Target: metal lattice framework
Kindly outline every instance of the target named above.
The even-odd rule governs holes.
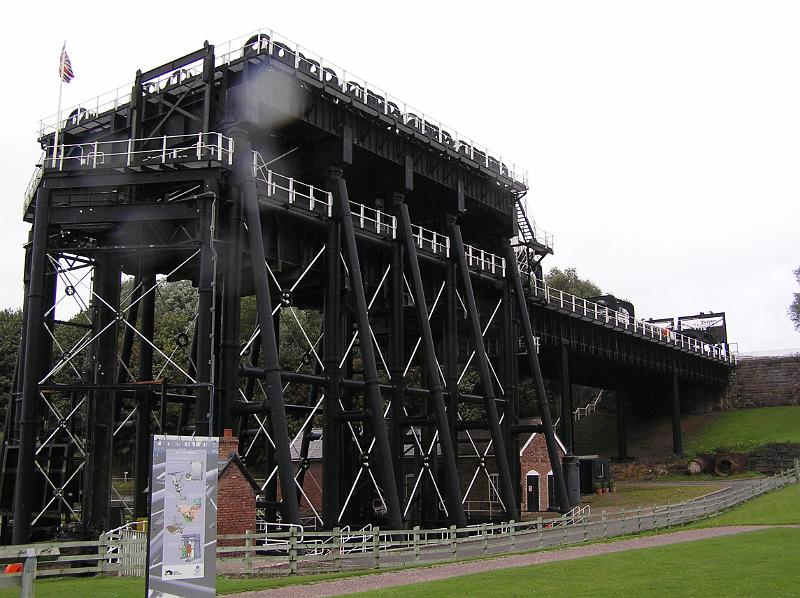
[[[569,380],[568,356],[576,355],[573,371],[590,376],[593,351],[612,347],[621,371],[640,382],[671,375],[674,405],[679,375],[685,383],[720,384],[731,361],[726,349],[687,339],[545,286],[538,265],[552,250],[552,237],[535,227],[523,208],[527,177],[521,169],[383,92],[269,31],[259,31],[217,52],[212,44],[137,76],[133,85],[42,123],[43,156],[25,195],[24,212],[33,229],[26,250],[24,323],[20,353],[4,435],[0,507],[14,542],[71,531],[89,536],[113,527],[110,502],[131,518],[146,516],[151,432],[220,436],[229,427],[239,435],[241,457],[260,486],[259,502],[267,521],[328,527],[375,523],[399,529],[414,522],[463,525],[475,518],[519,519],[519,434],[543,431],[551,456],[559,510],[570,510],[543,375]],[[521,379],[533,378],[539,423],[520,419]],[[132,470],[133,490],[119,491],[111,475]],[[309,446],[321,443],[321,470],[313,469]],[[489,501],[487,513],[469,506]]]

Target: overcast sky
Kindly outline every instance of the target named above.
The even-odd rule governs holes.
[[[795,332],[786,313],[797,285],[791,271],[799,267],[800,165],[800,2],[455,2],[314,2],[293,2],[19,3],[7,10],[0,26],[4,63],[0,108],[5,132],[0,150],[4,197],[0,205],[0,307],[21,307],[23,250],[28,227],[21,219],[22,197],[40,152],[36,140],[39,119],[57,111],[58,58],[64,39],[77,77],[63,89],[65,107],[132,81],[137,68],[150,69],[201,47],[205,38],[216,45],[261,27],[271,28],[527,168],[530,178],[529,207],[539,226],[554,234],[556,254],[545,261],[548,266],[573,267],[604,289],[632,300],[640,317],[668,317],[713,310],[727,312],[730,338],[743,352],[800,347],[800,333]]]

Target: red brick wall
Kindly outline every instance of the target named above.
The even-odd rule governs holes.
[[[549,509],[547,479],[547,475],[552,469],[547,450],[546,441],[543,434],[536,434],[520,458],[521,512],[528,512],[527,473],[532,470],[539,473],[539,508],[543,511]],[[539,510],[534,506],[533,511]],[[563,455],[559,449],[559,456]]]
[[[233,534],[243,534],[249,531],[255,532],[256,518],[256,499],[254,489],[237,465],[232,463],[220,475],[218,479],[217,520],[217,531],[218,535]],[[237,454],[238,450],[238,439],[234,437],[221,437],[219,445],[219,463],[221,469],[226,464],[231,453]],[[242,545],[244,541],[234,540],[220,540],[218,546]]]

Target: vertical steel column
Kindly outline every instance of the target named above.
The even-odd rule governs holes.
[[[519,393],[516,377],[518,366],[518,361],[516,353],[516,331],[512,298],[512,283],[508,278],[504,281],[502,299],[501,342],[501,351],[502,361],[500,369],[503,377],[504,397],[506,401],[504,407],[505,416],[502,427],[503,438],[507,439],[506,448],[512,482],[515,492],[517,507],[521,504],[519,433],[515,428],[518,421]]]
[[[239,202],[235,202],[225,207],[228,218],[226,230],[226,257],[222,297],[222,314],[223,318],[221,352],[221,398],[218,402],[218,415],[215,419],[216,429],[211,433],[217,435],[223,430],[232,426],[231,406],[238,400],[239,384],[239,373],[241,338],[241,329],[240,306],[242,281],[241,212]]]
[[[256,187],[252,165],[252,145],[245,130],[237,128],[230,132],[236,147],[233,168],[233,185],[238,191],[245,221],[248,228],[249,245],[258,310],[258,317],[264,355],[265,381],[270,410],[270,420],[277,461],[285,522],[299,524],[300,519],[296,488],[290,453],[290,444],[280,372],[278,349],[272,313],[272,304],[270,296],[263,237]]]
[[[621,383],[617,387],[616,396],[616,403],[617,453],[616,461],[628,461],[630,458],[627,453],[627,435],[625,415],[624,389]]]
[[[123,325],[123,336],[120,351],[120,361],[115,379],[117,384],[121,384],[127,381],[134,340],[134,332],[132,328],[137,326],[139,307],[139,299],[141,295],[141,276],[136,276],[133,282],[134,289],[128,303],[133,305],[127,311],[126,321],[129,325]],[[124,393],[116,393],[114,401],[114,423],[119,422],[120,418]]]
[[[104,387],[113,385],[116,372],[116,339],[121,275],[116,257],[107,253],[102,253],[96,257],[93,304],[95,312],[94,325],[94,335],[105,329],[96,339],[94,378],[95,389],[90,391],[87,412],[87,461],[83,479],[84,485],[82,501],[82,523],[84,535],[92,537],[109,528],[109,510],[111,495],[111,475],[112,445],[114,425],[113,416],[113,392]]]
[[[454,452],[457,460],[459,454],[458,433],[456,429],[456,423],[458,419],[458,405],[459,401],[458,378],[459,374],[458,369],[459,346],[458,341],[458,306],[456,292],[457,287],[456,276],[456,263],[451,260],[446,263],[445,314],[444,328],[446,353],[445,358],[446,378],[448,393],[448,424],[450,428]]]
[[[467,262],[460,228],[456,221],[450,221],[451,250],[459,265],[469,319],[476,360],[481,381],[491,436],[494,446],[494,451],[498,470],[500,487],[500,495],[506,510],[506,519],[518,520],[518,510],[508,461],[505,453],[506,449],[499,421],[494,388],[489,369],[478,312]]]
[[[151,451],[150,442],[152,403],[152,390],[149,386],[136,392],[135,448],[134,465],[134,518],[147,517],[148,499],[146,491],[149,484]],[[144,338],[139,340],[139,382],[151,382],[153,375],[153,348],[147,341],[153,342],[155,321],[155,274],[152,270],[140,271],[138,279],[142,282],[142,297],[138,304],[140,315],[140,333]]]
[[[30,541],[33,491],[34,459],[37,431],[37,413],[39,373],[42,366],[38,361],[40,341],[44,337],[43,322],[44,309],[45,279],[47,264],[47,243],[49,219],[50,190],[41,186],[37,192],[33,229],[33,238],[30,257],[30,280],[27,297],[26,330],[25,349],[22,388],[22,400],[19,419],[19,444],[14,494],[14,522],[12,540],[13,544],[22,544]]]
[[[571,380],[569,370],[569,354],[566,341],[562,338],[560,349],[560,366],[559,370],[560,374],[561,405],[561,437],[567,449],[568,454],[573,454],[574,450],[573,435],[573,418],[572,395]]]
[[[681,425],[680,421],[681,413],[680,395],[679,378],[677,372],[672,373],[672,420],[673,442],[673,454],[680,457],[683,453],[682,440]]]
[[[396,198],[396,206],[400,216],[401,228],[401,237],[404,244],[412,281],[417,318],[419,322],[428,386],[431,400],[434,406],[441,451],[444,459],[447,505],[451,520],[459,527],[466,527],[467,523],[463,507],[458,475],[458,471],[447,413],[443,396],[441,381],[424,289],[407,205]],[[495,455],[501,455],[504,448],[504,444],[495,444]]]
[[[405,289],[403,271],[404,260],[402,243],[393,243],[392,254],[389,311],[389,353],[388,357],[392,387],[392,403],[390,415],[390,442],[392,455],[395,465],[395,484],[398,489],[405,488],[404,475],[404,427],[401,423],[405,398],[405,385],[403,377],[405,363],[404,354],[405,339],[404,318],[404,293]],[[394,196],[395,205],[402,200],[403,195],[398,194]],[[401,501],[405,502],[405,497],[403,493]]]
[[[550,462],[553,472],[553,479],[555,486],[555,497],[561,513],[567,513],[570,509],[559,451],[555,436],[549,404],[546,393],[535,343],[526,300],[513,248],[509,244],[506,248],[506,266],[513,285],[516,298],[518,316],[522,325],[528,351],[528,363],[531,374],[534,379],[535,389]]]
[[[341,375],[339,366],[341,355],[341,329],[340,314],[341,272],[339,226],[335,219],[330,219],[327,226],[327,239],[324,257],[323,310],[323,362],[326,379],[325,396],[323,407],[323,472],[322,517],[326,527],[331,528],[336,526],[341,507],[340,484],[341,473],[340,468],[341,437],[338,421]]]
[[[349,201],[347,186],[340,170],[332,170],[329,181],[334,197],[335,210],[344,235],[349,273],[358,322],[360,349],[362,357],[365,388],[365,398],[370,412],[378,464],[386,502],[389,525],[394,529],[402,529],[403,525],[402,511],[395,481],[394,469],[384,415],[383,401],[380,392],[375,356],[357,246]]]
[[[213,307],[214,302],[212,244],[211,234],[212,216],[208,200],[203,199],[200,204],[200,213],[198,221],[198,232],[200,239],[200,267],[198,288],[197,353],[197,383],[201,385],[197,387],[195,421],[195,434],[199,436],[207,436],[210,432],[209,423],[212,395],[211,363],[213,342],[212,331],[214,318]]]

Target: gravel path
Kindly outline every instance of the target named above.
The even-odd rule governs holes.
[[[463,575],[485,572],[502,568],[526,566],[617,552],[627,550],[667,545],[764,529],[769,526],[728,526],[724,527],[691,530],[641,537],[609,543],[570,547],[562,549],[461,563],[420,568],[355,577],[304,585],[297,585],[274,589],[236,594],[237,598],[314,598],[366,591],[413,583],[433,581]]]

